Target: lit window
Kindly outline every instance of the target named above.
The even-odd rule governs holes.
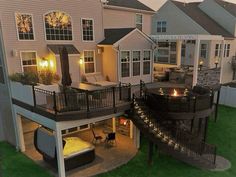
[[[151,51],[144,51],[143,56],[143,74],[145,75],[150,74],[151,60]]]
[[[154,61],[155,63],[170,64],[175,64],[177,63],[176,56],[176,42],[170,42],[172,43],[166,42],[159,42],[158,45],[158,49],[154,51]]]
[[[46,39],[49,40],[72,40],[72,26],[71,17],[67,14],[63,13],[65,12],[54,11],[49,13],[44,16],[45,24]]]
[[[17,28],[18,36],[19,40],[34,40],[34,33],[33,24],[32,15],[27,14],[23,14],[17,13],[15,15]]]
[[[95,71],[95,55],[94,51],[84,51],[84,56],[85,72],[86,74],[90,73],[94,73]]]
[[[207,44],[201,44],[200,53],[200,57],[206,59],[207,57]]]
[[[157,32],[166,32],[167,28],[167,22],[165,21],[157,21]]]
[[[136,14],[136,28],[137,28],[141,31],[142,31],[143,19],[143,18],[142,14]]]
[[[221,55],[221,44],[216,44],[215,49],[215,57],[220,57]]]
[[[229,57],[230,53],[230,44],[225,44],[224,49],[224,57]]]
[[[130,75],[130,52],[128,51],[121,51],[121,77],[129,77]]]
[[[140,67],[141,53],[140,51],[133,51],[132,59],[134,60],[132,60],[133,64],[133,76],[139,76],[140,74]]]
[[[21,52],[21,56],[22,64],[23,72],[37,73],[37,69],[36,52]]]
[[[93,23],[93,20],[89,19],[82,19],[83,36],[83,41],[93,41],[94,39]]]

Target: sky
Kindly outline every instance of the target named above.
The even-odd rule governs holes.
[[[157,10],[168,0],[138,0],[140,1],[147,5],[148,6],[155,10]],[[201,1],[203,0],[178,0],[179,1],[185,2],[184,1],[187,3],[188,2],[192,2]],[[226,1],[236,3],[236,0],[224,0]]]

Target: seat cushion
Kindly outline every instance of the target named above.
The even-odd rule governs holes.
[[[97,74],[96,76],[95,74],[95,78],[97,82],[104,81],[105,81],[105,79],[101,74]]]
[[[95,83],[96,81],[95,77],[93,76],[86,76],[86,79],[88,83]]]

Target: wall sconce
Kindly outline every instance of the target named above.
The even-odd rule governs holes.
[[[82,65],[83,63],[83,58],[80,58],[79,60],[79,64]]]
[[[49,62],[44,58],[43,57],[41,62],[40,60],[40,66],[43,68],[48,68],[49,64]]]
[[[204,63],[203,60],[200,60],[199,64],[200,70],[201,71]]]
[[[215,68],[217,68],[219,63],[219,60],[217,56],[215,59]]]

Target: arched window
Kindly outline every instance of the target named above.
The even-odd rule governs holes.
[[[72,40],[72,24],[71,17],[67,14],[63,12],[58,11],[54,11],[49,13],[44,16],[45,24],[46,39],[49,40]]]

